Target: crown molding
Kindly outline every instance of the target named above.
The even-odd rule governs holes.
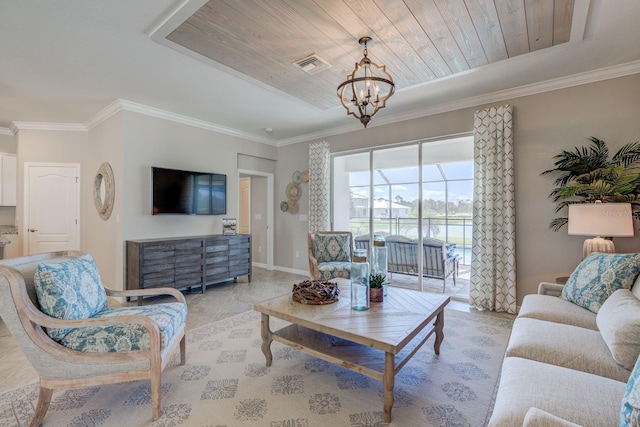
[[[123,110],[125,110],[159,118],[184,124],[191,126],[208,130],[261,143],[272,145],[276,146],[276,140],[263,137],[250,133],[221,125],[211,122],[193,118],[164,110],[151,107],[120,99],[119,101]]]
[[[100,111],[85,123],[57,123],[13,121],[9,128],[0,128],[0,134],[12,136],[19,130],[75,131],[84,132],[94,128],[119,112],[124,110],[175,122],[273,146],[284,146],[355,131],[363,130],[358,122],[325,130],[277,140],[264,137],[204,120],[197,119],[183,115],[121,99],[117,99]],[[553,91],[640,73],[640,60],[632,62],[532,84],[463,99],[399,114],[386,115],[371,122],[368,129],[399,122],[496,102]]]
[[[1,127],[0,128],[0,135],[14,136],[15,134],[15,133],[11,128]]]
[[[593,83],[640,73],[640,60],[632,62],[568,76],[491,93],[467,98],[416,110],[406,113],[387,115],[371,122],[367,129],[408,120],[444,113],[461,109],[527,96]],[[278,146],[289,145],[364,129],[358,123],[353,124],[279,140],[277,142]]]
[[[184,124],[256,142],[272,145],[276,146],[276,140],[259,136],[246,132],[221,125],[156,108],[121,99],[117,99],[96,114],[84,124],[72,124],[37,122],[13,122],[17,129],[60,131],[87,131],[94,128],[123,110]]]
[[[18,130],[34,130],[57,131],[62,131],[85,132],[88,130],[85,124],[77,123],[63,123],[41,122],[34,122],[14,121],[13,124]]]
[[[85,125],[89,131],[90,130],[107,120],[119,112],[123,110],[121,100],[117,99],[101,110],[87,121]]]

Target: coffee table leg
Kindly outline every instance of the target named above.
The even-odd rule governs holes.
[[[444,310],[441,310],[438,314],[436,320],[434,324],[436,337],[435,339],[434,348],[436,354],[440,354],[440,346],[444,338],[443,328],[444,326]]]
[[[266,366],[271,367],[273,358],[270,347],[272,342],[272,333],[270,329],[269,322],[269,315],[262,313],[261,316],[261,332],[262,342],[261,349],[266,359]]]
[[[393,353],[386,352],[385,355],[385,368],[383,376],[384,402],[383,400],[384,421],[387,423],[391,423],[391,413],[394,402],[394,380],[395,357]]]

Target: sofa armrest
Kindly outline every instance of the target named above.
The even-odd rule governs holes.
[[[559,297],[562,293],[562,290],[564,286],[559,284],[547,282],[540,282],[538,289],[538,294],[542,295],[546,295]]]
[[[523,422],[523,427],[582,427],[579,425],[568,421],[542,410],[534,407],[531,407],[527,412]]]

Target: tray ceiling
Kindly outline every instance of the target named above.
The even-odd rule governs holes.
[[[486,65],[568,42],[571,38],[574,0],[403,0],[319,0],[313,1],[275,0],[213,0],[205,3],[183,21],[167,23],[164,30],[166,40],[180,46],[180,50],[195,53],[321,109],[328,109],[339,105],[335,90],[362,56],[362,49],[356,41],[366,34],[375,40],[369,48],[369,55],[376,63],[386,65],[399,91]],[[314,54],[331,65],[320,72],[307,73],[293,63]],[[573,24],[583,28],[584,22]]]

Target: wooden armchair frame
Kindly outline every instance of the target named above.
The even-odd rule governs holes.
[[[40,426],[49,406],[54,388],[75,388],[145,379],[150,380],[153,421],[157,420],[161,412],[161,374],[175,349],[180,348],[180,363],[184,364],[186,360],[186,345],[184,324],[162,350],[159,326],[151,319],[143,315],[126,315],[91,319],[63,320],[50,317],[39,310],[33,282],[33,275],[38,264],[44,262],[52,263],[66,261],[84,254],[75,250],[45,254],[33,255],[0,262],[0,314],[25,354],[38,373],[40,385],[38,402],[29,426]],[[42,328],[71,328],[130,324],[139,324],[147,330],[150,338],[150,346],[147,350],[101,353],[80,352],[64,347],[50,338]],[[186,300],[180,292],[172,288],[162,288],[142,290],[116,291],[105,288],[107,295],[117,297],[134,297],[158,295],[168,295],[185,304]]]

